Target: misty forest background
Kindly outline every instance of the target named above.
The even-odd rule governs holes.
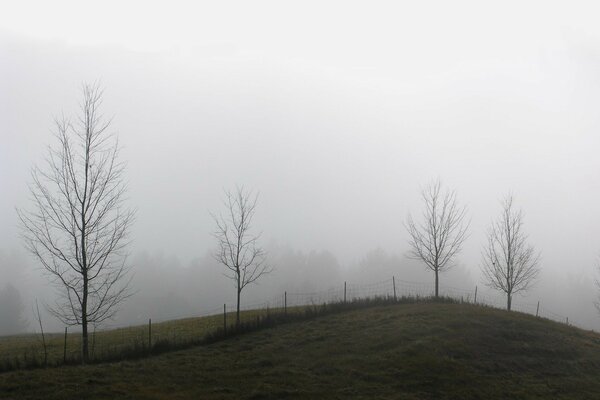
[[[35,300],[52,304],[55,292],[37,264],[22,247],[15,207],[27,207],[31,166],[40,163],[52,139],[53,117],[76,113],[81,83],[97,81],[105,88],[103,114],[113,118],[111,129],[117,132],[122,150],[120,158],[127,162],[128,204],[137,209],[131,253],[133,295],[106,328],[190,316],[233,302],[235,289],[212,256],[214,223],[209,212],[221,209],[223,189],[242,184],[260,193],[254,224],[274,271],[243,292],[243,303],[259,302],[287,291],[307,292],[323,290],[346,281],[364,284],[392,278],[433,284],[433,274],[417,261],[407,259],[408,235],[403,225],[409,212],[418,215],[422,207],[420,188],[437,177],[456,192],[459,203],[468,206],[469,234],[455,267],[440,277],[440,285],[474,290],[503,302],[502,294],[485,289],[480,270],[482,249],[489,224],[500,213],[500,201],[509,191],[524,213],[529,242],[542,254],[538,285],[513,302],[537,303],[583,328],[600,329],[600,318],[595,308],[600,229],[599,128],[597,105],[600,100],[600,47],[593,13],[565,12],[548,4],[539,20],[539,8],[479,10],[481,18],[464,20],[458,6],[432,15],[418,7],[410,13],[382,13],[376,7],[368,12],[350,5],[340,21],[335,8],[324,7],[319,16],[297,10],[279,20],[261,22],[261,9],[213,10],[186,25],[173,10],[159,17],[201,30],[176,46],[148,46],[153,36],[120,44],[101,40],[76,41],[0,29],[0,321],[0,335],[35,330],[32,307]],[[43,316],[47,331],[64,328],[55,318]],[[126,18],[114,25],[121,37],[128,38]],[[437,26],[443,37],[431,34],[423,19]],[[110,37],[98,19],[89,23]],[[591,16],[571,25],[574,14]],[[357,20],[374,29],[356,30]],[[335,33],[330,28],[330,19],[339,20]],[[532,31],[530,20],[541,22]]]

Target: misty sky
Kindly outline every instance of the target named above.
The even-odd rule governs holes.
[[[597,20],[600,9],[594,2],[410,2],[213,2],[140,2],[20,1],[2,5],[0,25],[0,251],[21,251],[15,207],[27,207],[29,169],[45,157],[45,146],[52,143],[53,117],[76,114],[82,83],[99,81],[105,89],[104,110],[123,147],[122,158],[128,162],[129,202],[138,209],[132,252],[161,252],[187,263],[214,249],[212,212],[220,210],[223,189],[243,185],[261,192],[255,224],[264,242],[285,245],[304,251],[328,249],[345,266],[352,265],[378,246],[401,257],[408,250],[403,222],[409,212],[420,213],[419,188],[436,177],[457,191],[458,199],[468,206],[472,229],[458,263],[481,285],[479,266],[487,227],[500,211],[499,200],[510,191],[523,211],[530,242],[542,253],[542,280],[529,302],[554,294],[556,311],[579,310],[586,319],[594,318],[594,270],[600,251],[600,157],[600,26]]]

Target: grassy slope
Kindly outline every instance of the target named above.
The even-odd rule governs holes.
[[[188,318],[156,323],[152,324],[152,340],[154,344],[165,338],[172,343],[184,342],[199,338],[223,326],[223,314],[211,316]],[[140,325],[91,333],[90,342],[92,358],[113,354],[118,354],[121,350],[137,344],[148,344],[148,325]],[[39,360],[43,360],[43,349],[40,335],[29,334],[0,337],[0,363],[4,361],[12,361],[16,358],[35,357]],[[55,365],[63,360],[64,344],[64,334],[58,333],[46,334],[49,365]],[[79,359],[81,348],[81,333],[68,333],[67,340],[67,358],[72,359]],[[265,316],[265,310],[251,310],[241,312],[241,321],[254,321],[257,315]],[[231,312],[226,315],[230,324],[235,320],[235,313]],[[301,307],[289,308],[289,313],[300,311]]]
[[[214,398],[248,399],[311,398],[491,399],[519,398],[526,399],[600,399],[600,335],[526,315],[467,305],[437,304],[414,304],[372,308],[332,315],[301,323],[293,323],[231,339],[210,345],[166,354],[148,359],[111,364],[12,372],[0,375],[0,398],[44,398],[48,399],[87,398],[128,398],[161,399]]]

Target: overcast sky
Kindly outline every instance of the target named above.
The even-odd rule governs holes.
[[[134,230],[134,252],[161,251],[187,262],[214,248],[210,211],[219,211],[222,189],[240,184],[261,192],[256,222],[264,242],[284,244],[304,251],[326,249],[348,266],[377,246],[401,256],[408,250],[403,222],[409,212],[420,212],[419,188],[438,176],[468,207],[472,227],[459,262],[477,282],[485,230],[500,211],[499,200],[510,191],[523,211],[530,241],[542,254],[540,290],[571,302],[573,310],[583,306],[591,319],[594,271],[600,249],[600,113],[600,14],[595,2],[400,2],[232,2],[64,1],[44,2],[16,1],[1,5],[0,32],[0,249],[21,251],[14,208],[26,206],[30,166],[42,162],[46,146],[52,143],[53,117],[76,113],[82,83],[100,81],[105,90],[104,111],[124,148],[122,156],[128,163],[129,202],[139,210]]]

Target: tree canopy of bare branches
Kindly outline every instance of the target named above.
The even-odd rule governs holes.
[[[249,191],[245,191],[243,187],[238,187],[235,192],[226,191],[224,200],[225,214],[213,215],[217,227],[214,234],[218,244],[214,257],[221,264],[228,269],[226,276],[235,282],[237,298],[236,317],[236,324],[240,323],[240,306],[242,290],[248,285],[255,282],[261,277],[272,270],[266,263],[266,253],[258,244],[259,234],[252,234],[251,229],[259,194],[254,195]]]
[[[64,323],[82,326],[82,362],[89,361],[88,325],[100,323],[114,316],[119,304],[130,295],[127,259],[128,231],[134,219],[134,211],[125,207],[124,163],[119,161],[119,148],[117,138],[108,131],[110,124],[99,112],[103,91],[96,85],[83,85],[83,96],[78,117],[74,122],[65,118],[56,121],[56,146],[49,148],[45,166],[32,168],[32,182],[29,187],[33,205],[31,210],[17,210],[22,226],[22,235],[27,249],[37,258],[59,289],[59,298],[54,305],[49,306],[50,311]]]
[[[539,262],[540,256],[527,241],[528,237],[523,230],[523,213],[514,209],[513,198],[510,194],[502,202],[502,212],[499,218],[493,222],[488,232],[487,243],[483,251],[482,269],[487,286],[505,293],[507,297],[507,310],[511,310],[512,299],[515,294],[529,290],[539,274]]]
[[[439,296],[439,274],[452,267],[455,256],[459,253],[466,238],[469,224],[466,220],[467,209],[458,205],[455,192],[450,190],[442,191],[442,185],[440,179],[431,183],[422,190],[421,194],[424,205],[424,209],[421,220],[418,224],[409,213],[405,226],[409,234],[409,248],[408,257],[423,262],[435,275],[435,297]]]

